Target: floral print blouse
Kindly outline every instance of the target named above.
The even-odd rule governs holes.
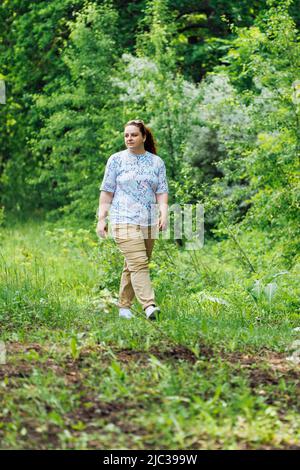
[[[157,225],[158,207],[156,201],[155,194],[164,193],[168,193],[168,186],[164,161],[158,156],[148,151],[143,154],[136,154],[127,149],[110,155],[106,164],[104,177],[99,189],[114,193],[110,210],[110,220],[111,224],[124,223],[136,224],[142,226]]]

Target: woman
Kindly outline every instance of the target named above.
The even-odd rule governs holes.
[[[124,256],[124,265],[120,285],[118,306],[120,316],[124,318],[130,318],[134,316],[130,309],[135,296],[142,306],[148,319],[157,319],[160,309],[156,305],[154,293],[151,283],[149,269],[149,263],[155,240],[157,236],[157,227],[159,231],[167,229],[168,203],[168,187],[165,164],[161,158],[156,155],[156,149],[152,132],[147,128],[142,120],[130,120],[124,127],[124,138],[126,149],[111,155],[107,162],[104,176],[100,189],[100,194],[98,214],[97,234],[104,239],[107,235],[107,225],[105,219],[109,209],[110,211],[110,219],[113,236],[120,250]],[[157,220],[157,205],[160,212],[159,222]]]

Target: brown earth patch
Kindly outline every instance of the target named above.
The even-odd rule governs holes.
[[[65,380],[67,385],[76,385],[81,393],[86,391],[82,383],[85,373],[84,368],[88,370],[90,355],[96,353],[101,358],[101,362],[110,364],[114,355],[121,363],[128,364],[133,362],[147,364],[152,354],[162,361],[183,361],[193,364],[198,360],[194,353],[184,346],[179,345],[169,349],[161,350],[156,347],[146,351],[141,351],[129,349],[107,348],[100,345],[80,348],[79,358],[75,360],[71,359],[69,354],[62,356],[61,360],[50,357],[27,360],[17,356],[33,350],[39,353],[49,354],[49,349],[36,343],[21,343],[13,342],[7,344],[7,352],[12,355],[14,361],[0,366],[0,380],[5,377],[16,377],[15,384],[19,386],[18,379],[32,375],[33,368],[38,367],[46,371],[50,369]],[[235,366],[235,373],[239,368],[245,371],[249,379],[249,384],[255,393],[259,393],[262,386],[269,386],[274,388],[268,393],[268,402],[272,403],[277,399],[285,401],[285,408],[290,405],[295,405],[300,393],[300,369],[286,361],[287,354],[263,350],[255,354],[236,352],[231,353],[221,352],[218,357]],[[104,421],[103,426],[107,423],[112,423],[119,427],[122,433],[133,434],[146,437],[148,433],[143,427],[133,422],[131,416],[146,407],[146,402],[141,403],[132,401],[114,402],[106,403],[93,396],[92,397],[87,390],[77,407],[64,416],[65,426],[75,436],[80,436],[82,431],[72,428],[79,422],[84,423],[86,427],[84,431],[97,432],[97,428],[93,425],[99,418]],[[47,423],[47,428],[44,432],[39,431],[39,424],[29,417],[24,417],[23,425],[28,433],[22,437],[22,448],[27,449],[34,448],[43,449],[60,447],[58,434],[62,429],[51,423]],[[276,388],[282,378],[297,382],[297,394],[292,397],[282,395]],[[212,348],[204,345],[200,348],[199,356],[212,360],[218,355]],[[276,449],[296,450],[300,449],[297,445],[281,444]],[[276,447],[265,445],[252,448],[271,450]],[[96,440],[90,442],[91,448],[97,448],[98,444]],[[251,443],[240,443],[246,447],[251,449]],[[151,401],[160,400],[159,397],[151,397]],[[144,443],[147,447],[147,437]]]
[[[250,368],[257,365],[264,366],[271,370],[281,372],[294,372],[294,376],[300,377],[300,370],[299,366],[296,366],[287,361],[286,358],[289,355],[286,353],[280,353],[274,352],[267,350],[263,350],[258,353],[253,354],[238,352],[229,353],[227,352],[221,352],[222,358],[229,362],[233,364],[240,364],[242,368]]]
[[[286,410],[291,407],[300,411],[300,368],[290,363],[286,359],[287,353],[281,353],[271,352],[267,350],[262,350],[258,355],[252,355],[238,352],[222,354],[222,357],[235,366],[236,370],[241,370],[245,372],[248,378],[249,384],[254,394],[264,396],[265,398],[265,403],[269,404],[280,403],[280,410],[278,410],[281,420],[284,420]],[[287,390],[279,388],[281,379],[286,381],[289,386],[292,384],[295,388],[292,394]],[[289,447],[277,447],[284,449]]]
[[[161,350],[157,348],[152,348],[147,351],[141,351],[129,349],[120,349],[118,350],[114,349],[114,353],[120,362],[128,363],[132,361],[141,362],[145,363],[149,361],[150,356],[152,355],[156,357],[160,360],[187,361],[186,362],[194,363],[198,360],[195,354],[191,350],[184,346],[178,345],[171,349],[167,350]],[[201,355],[209,356],[212,354],[212,350],[206,346],[201,349]]]
[[[40,423],[33,418],[25,415],[22,418],[22,429],[25,428],[26,434],[18,437],[18,441],[19,449],[27,450],[44,449],[54,448],[59,445],[59,441],[58,434],[61,430],[60,428],[52,423],[47,422],[43,423],[43,428],[44,429],[40,428]],[[14,418],[11,413],[5,416],[1,416],[2,423],[8,423],[12,422]],[[4,429],[0,429],[0,439],[4,434]],[[51,444],[49,447],[49,443]]]
[[[229,362],[239,367],[247,372],[250,378],[250,384],[254,389],[259,385],[278,385],[281,379],[287,378],[291,381],[293,381],[300,386],[300,368],[289,363],[286,359],[286,355],[281,353],[272,353],[268,351],[263,354],[252,356],[247,354],[237,353],[227,354],[225,357]]]
[[[4,379],[6,377],[19,377],[21,378],[30,376],[32,372],[33,366],[25,361],[22,361],[16,365],[14,364],[4,364],[0,366],[0,380]]]
[[[85,425],[84,431],[97,432],[97,428],[94,422],[100,419],[104,421],[99,426],[98,431],[107,424],[113,424],[121,430],[121,432],[128,435],[138,434],[140,436],[149,434],[147,433],[149,432],[139,425],[132,422],[132,412],[137,413],[141,410],[145,409],[145,403],[130,401],[131,400],[124,401],[102,402],[96,397],[86,395],[82,400],[80,406],[65,415],[65,423],[70,431],[75,435],[80,435],[80,431],[74,431],[73,426],[79,422]],[[88,442],[90,446],[96,448],[100,445],[96,440]]]
[[[31,350],[38,352],[42,351],[44,348],[38,343],[27,343],[29,344],[18,342],[7,342],[6,345],[6,349],[8,353],[21,353],[28,352]]]
[[[145,351],[140,350],[113,348],[106,348],[100,345],[79,348],[79,355],[78,359],[72,359],[70,353],[62,355],[61,359],[49,357],[36,359],[31,357],[27,362],[23,355],[19,360],[18,356],[33,350],[39,353],[51,354],[47,348],[35,343],[22,343],[12,342],[7,344],[8,355],[6,364],[0,366],[0,379],[6,376],[11,377],[26,377],[31,374],[33,367],[39,367],[52,370],[59,375],[64,376],[69,384],[82,380],[83,374],[82,369],[89,367],[89,358],[93,354],[99,355],[101,359],[101,364],[110,364],[113,357],[125,364],[135,363],[146,364],[152,355],[163,361],[184,361],[193,364],[199,360],[190,349],[182,345],[178,345],[168,349],[162,350],[157,347]],[[210,346],[202,345],[199,352],[199,356],[211,360],[217,355],[223,360],[248,372],[254,384],[261,383],[276,385],[280,379],[288,376],[290,380],[300,380],[300,368],[290,363],[286,359],[287,354],[272,352],[268,350],[263,350],[256,354],[237,352],[229,353],[225,351],[216,354]],[[12,355],[12,363],[9,359],[10,354]]]
[[[22,449],[27,450],[36,449],[36,448],[40,449],[59,448],[59,440],[58,433],[62,431],[59,427],[51,423],[46,423],[46,430],[39,431],[39,424],[32,419],[25,419],[22,424],[26,428],[27,432],[26,436],[23,437],[24,441],[24,446],[23,444]]]
[[[33,370],[38,368],[47,371],[51,370],[56,374],[63,377],[68,384],[80,381],[83,375],[79,369],[77,364],[73,361],[62,361],[59,365],[55,360],[50,358],[45,361],[33,360],[31,359],[27,361],[24,359],[18,360],[14,356],[14,363],[8,363],[0,366],[0,381],[6,377],[11,378],[24,378],[28,377],[32,374]]]
[[[138,403],[132,404],[129,402],[103,402],[96,398],[98,397],[89,396],[85,396],[78,407],[65,415],[66,423],[70,425],[79,421],[86,424],[90,424],[94,420],[103,418],[108,419],[110,423],[118,423],[119,421],[118,414],[124,416],[129,410],[133,408],[135,409],[139,408]]]
[[[300,450],[300,446],[295,444],[287,444],[283,443],[276,446],[261,444],[263,445],[255,446],[255,447],[250,444],[247,444],[246,447],[247,450]]]

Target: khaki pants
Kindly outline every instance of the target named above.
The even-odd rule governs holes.
[[[149,269],[149,263],[157,234],[158,228],[155,226],[144,227],[140,225],[130,224],[125,223],[123,224],[112,224],[112,233],[118,247],[124,256],[124,263],[120,286],[118,307],[130,308],[135,296],[145,310],[150,305],[155,303],[154,291],[151,284]]]

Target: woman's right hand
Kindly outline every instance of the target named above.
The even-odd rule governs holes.
[[[97,235],[102,238],[106,238],[108,233],[107,224],[105,221],[106,220],[99,220],[97,224],[96,231]]]

